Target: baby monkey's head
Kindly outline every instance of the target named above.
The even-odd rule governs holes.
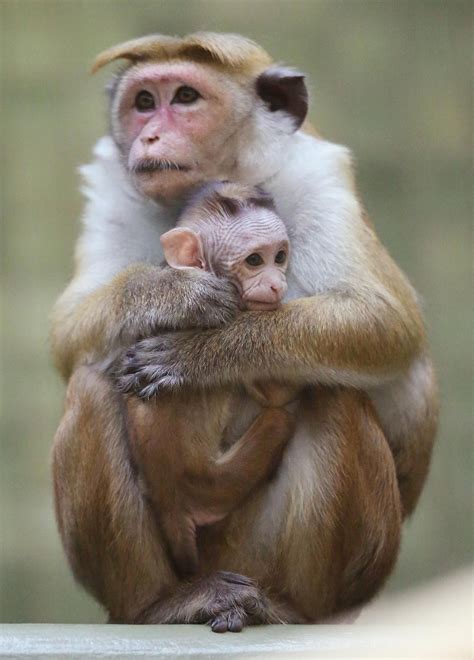
[[[190,199],[179,219],[176,228],[165,233],[161,238],[165,258],[169,265],[176,268],[197,267],[231,279],[239,290],[244,308],[251,310],[272,310],[278,308],[287,289],[285,273],[288,265],[289,249],[288,236],[283,222],[275,212],[272,199],[259,188],[227,182],[213,182],[200,187]]]

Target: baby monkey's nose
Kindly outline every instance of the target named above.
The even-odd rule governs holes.
[[[280,299],[282,297],[286,290],[286,288],[283,282],[280,282],[274,281],[269,283],[269,291],[270,295],[276,299]]]

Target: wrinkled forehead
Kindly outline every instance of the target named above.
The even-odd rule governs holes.
[[[260,207],[250,207],[231,215],[223,213],[206,215],[201,217],[190,214],[177,224],[181,226],[186,226],[200,235],[206,255],[212,264],[222,267],[227,267],[239,261],[253,252],[270,248],[279,249],[283,247],[287,250],[289,249],[289,240],[284,223],[273,211]]]
[[[284,224],[280,217],[270,210],[263,208],[252,208],[243,210],[232,218],[227,229],[228,240],[231,240],[234,244],[242,246],[243,249],[251,249],[255,247],[285,242],[288,242],[288,235]]]
[[[184,215],[178,222],[178,226],[187,227],[199,235],[202,243],[205,259],[210,269],[217,273],[232,274],[241,262],[253,252],[263,252],[269,249],[277,250],[284,249],[288,253],[290,249],[288,235],[283,221],[271,210],[262,207],[252,206],[234,214],[228,214],[224,212],[200,214],[191,211]]]
[[[238,244],[273,243],[279,241],[288,242],[288,235],[284,223],[276,213],[263,207],[250,207],[231,215],[223,212],[203,215],[199,213],[195,213],[193,209],[179,220],[177,226],[187,227],[200,234],[203,239],[209,238],[230,244]]]

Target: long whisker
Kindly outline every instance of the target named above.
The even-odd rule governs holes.
[[[187,171],[189,168],[180,164],[173,162],[168,159],[161,159],[147,158],[145,159],[141,159],[132,166],[132,172],[136,174],[147,173],[158,171]]]

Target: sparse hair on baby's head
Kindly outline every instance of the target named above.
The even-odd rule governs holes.
[[[184,208],[182,215],[187,215],[188,212],[194,208],[199,208],[201,212],[208,213],[214,216],[218,214],[226,217],[235,215],[250,207],[259,207],[268,209],[274,211],[275,209],[273,200],[271,196],[258,186],[247,185],[226,181],[213,181],[204,184],[195,189],[190,195]]]

